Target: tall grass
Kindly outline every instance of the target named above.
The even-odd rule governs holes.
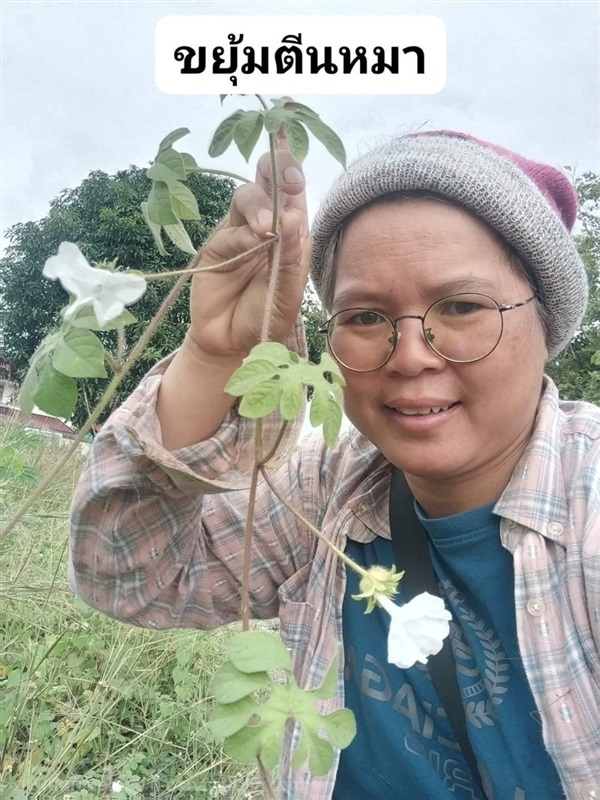
[[[206,722],[211,702],[207,688],[211,676],[223,657],[223,647],[230,632],[156,631],[126,627],[89,609],[70,592],[66,579],[67,512],[84,458],[73,459],[57,481],[0,547],[0,800],[90,800],[97,798],[143,798],[149,800],[235,800],[259,796],[256,773],[231,762],[209,735]],[[0,428],[0,514],[4,522],[57,458],[60,440],[28,432],[18,426],[2,424]]]

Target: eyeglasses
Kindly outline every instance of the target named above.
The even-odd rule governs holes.
[[[319,328],[319,333],[326,334],[329,350],[337,362],[353,372],[374,372],[390,360],[401,336],[396,323],[403,319],[421,319],[423,338],[432,351],[446,360],[455,363],[469,363],[481,360],[491,354],[499,344],[503,332],[504,312],[524,306],[534,300],[533,296],[524,301],[500,306],[492,297],[478,293],[452,295],[437,301],[428,308],[424,315],[405,315],[394,319],[381,312],[365,308],[352,308],[338,312]]]

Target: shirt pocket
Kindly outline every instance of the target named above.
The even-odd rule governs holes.
[[[281,639],[291,652],[294,671],[297,681],[302,679],[308,651],[312,620],[314,615],[314,610],[307,602],[307,590],[313,564],[311,560],[281,585],[278,591],[280,630]]]

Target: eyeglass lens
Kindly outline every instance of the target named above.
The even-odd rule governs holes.
[[[486,356],[496,347],[502,333],[503,319],[498,307],[492,299],[478,294],[461,294],[439,300],[427,312],[423,321],[423,327],[427,341],[438,354],[453,361],[466,362],[477,360]],[[329,345],[335,357],[344,365],[353,370],[366,371],[377,369],[388,360],[394,348],[395,332],[391,321],[378,312],[367,309],[348,309],[333,316],[329,326]],[[397,337],[401,340],[401,333],[399,328]],[[403,325],[410,324],[407,320],[403,320]]]

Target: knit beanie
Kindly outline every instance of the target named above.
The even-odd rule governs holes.
[[[577,195],[569,179],[559,169],[529,160],[508,150],[461,133],[449,131],[434,131],[401,136],[362,156],[352,163],[330,190],[319,208],[312,227],[313,248],[311,278],[322,301],[322,272],[326,248],[341,222],[360,207],[381,196],[398,191],[424,190],[435,192],[460,203],[496,230],[516,251],[525,264],[546,314],[548,352],[551,359],[564,349],[581,322],[587,305],[587,275],[571,234],[577,213]]]

